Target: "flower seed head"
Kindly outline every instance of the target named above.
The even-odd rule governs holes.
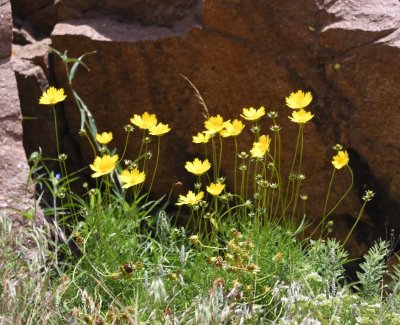
[[[200,242],[199,237],[198,235],[193,235],[189,237],[188,240],[193,244],[198,244]]]
[[[272,119],[273,119],[278,117],[278,113],[275,111],[271,111],[267,113],[267,116]]]

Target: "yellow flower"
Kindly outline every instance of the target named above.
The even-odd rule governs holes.
[[[336,169],[340,169],[348,164],[349,160],[349,156],[347,152],[348,151],[338,151],[337,155],[333,157],[332,164]]]
[[[227,122],[225,123],[225,127],[224,129],[220,131],[221,136],[223,137],[236,136],[240,134],[244,128],[245,127],[243,123],[240,120],[236,119],[231,123],[232,122]]]
[[[120,179],[124,184],[121,188],[128,188],[139,184],[144,182],[145,180],[145,173],[140,171],[136,168],[132,170],[124,170],[121,172]]]
[[[51,87],[46,90],[43,92],[41,98],[40,96],[39,104],[48,105],[53,105],[59,102],[61,102],[65,100],[66,96],[64,93],[64,89],[63,88],[57,89],[55,87]]]
[[[252,107],[248,108],[243,108],[243,114],[240,114],[240,116],[249,121],[257,121],[259,118],[264,116],[265,114],[265,110],[264,106],[262,106],[258,109],[256,109]]]
[[[285,98],[287,106],[293,109],[301,109],[306,107],[310,104],[312,100],[312,96],[311,92],[304,93],[303,91],[299,90],[295,93],[291,93],[288,97]]]
[[[200,143],[208,143],[209,139],[210,139],[210,135],[208,134],[202,133],[204,132],[199,132],[197,135],[192,137],[192,141],[195,143],[199,144]]]
[[[149,114],[148,112],[144,112],[141,116],[137,114],[133,114],[135,115],[130,119],[131,123],[142,129],[149,129],[157,124],[157,119],[155,114]]]
[[[184,205],[193,206],[197,204],[202,200],[204,196],[204,192],[202,191],[201,191],[197,194],[191,191],[189,191],[186,196],[182,195],[179,195],[178,202],[177,201],[176,205]]]
[[[216,183],[212,183],[208,186],[207,187],[207,192],[215,196],[217,196],[224,190],[225,186],[226,185],[218,182]]]
[[[241,114],[241,117],[247,120],[253,121],[257,120],[263,116],[265,115],[265,109],[262,105],[259,109],[254,109],[253,107],[247,108],[243,108],[243,114]]]
[[[211,167],[211,165],[207,158],[203,162],[199,160],[201,159],[195,158],[193,162],[186,162],[185,166],[186,170],[198,176],[202,175],[203,174],[208,171]]]
[[[304,124],[313,118],[314,115],[309,112],[304,110],[305,109],[299,109],[301,110],[294,111],[292,112],[292,116],[289,116],[289,118],[292,122],[300,124]]]
[[[262,158],[269,150],[271,139],[269,136],[261,135],[258,142],[253,143],[253,147],[250,151],[252,157],[255,158]]]
[[[111,140],[112,142],[113,136],[112,132],[103,132],[100,134],[96,134],[96,140],[101,144],[108,144]]]
[[[149,129],[149,134],[152,135],[157,136],[161,136],[167,133],[171,130],[168,124],[159,123],[159,124],[151,126]]]
[[[118,160],[118,155],[108,156],[110,155],[105,155],[102,157],[97,156],[95,159],[93,164],[90,164],[90,167],[95,173],[91,175],[94,179],[95,178],[111,173],[115,168],[116,163]]]
[[[225,126],[225,123],[220,115],[216,115],[218,116],[213,116],[208,119],[204,122],[204,125],[207,131],[204,132],[204,133],[212,135],[217,133],[221,131]]]

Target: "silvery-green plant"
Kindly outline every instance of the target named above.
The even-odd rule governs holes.
[[[362,269],[362,272],[357,272],[360,287],[359,288],[361,295],[369,299],[380,299],[386,286],[383,280],[384,275],[386,275],[387,271],[386,261],[389,247],[389,243],[383,240],[379,240],[372,246],[364,256],[365,261],[360,264],[360,268]]]

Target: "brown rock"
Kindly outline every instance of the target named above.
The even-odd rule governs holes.
[[[176,21],[183,19],[189,14],[193,12],[197,14],[202,2],[198,0],[177,0],[165,2],[154,0],[145,1],[135,0],[108,0],[99,2],[95,0],[66,0],[54,1],[44,0],[31,2],[24,0],[12,0],[13,11],[16,16],[29,22],[39,31],[45,35],[49,35],[56,23],[66,20],[71,19],[105,16],[113,17],[114,20],[135,21],[142,24],[172,27]]]
[[[8,0],[0,0],[0,59],[9,57],[11,54],[12,32],[12,28],[11,11],[10,4]]]
[[[240,20],[240,7],[210,4],[205,7],[203,29],[190,16],[176,23],[172,29],[121,23],[108,19],[92,19],[58,24],[52,34],[53,46],[61,50],[70,49],[69,53],[75,56],[95,50],[97,54],[87,57],[86,61],[90,67],[90,73],[82,70],[78,73],[75,86],[93,112],[100,131],[111,130],[116,136],[116,146],[122,150],[124,138],[123,127],[132,115],[148,111],[156,113],[160,120],[170,124],[174,130],[162,139],[164,143],[156,190],[157,195],[168,193],[174,182],[181,181],[184,185],[182,191],[192,188],[195,179],[184,170],[184,163],[203,153],[202,148],[191,142],[191,137],[203,129],[203,113],[189,85],[180,75],[185,75],[198,87],[205,99],[212,115],[220,114],[226,118],[238,117],[243,107],[264,105],[278,111],[281,116],[279,120],[283,127],[285,152],[283,158],[288,169],[298,128],[287,120],[290,110],[284,106],[284,97],[296,88],[296,81],[288,72],[285,66],[279,64],[268,50],[258,47],[260,36],[251,34],[254,21],[260,21],[262,17],[246,22],[243,18],[239,24],[242,34],[249,33],[251,39],[245,40],[217,30],[217,28],[228,30],[235,25],[229,18],[237,16]],[[306,127],[307,138],[304,173],[311,178],[304,189],[312,201],[321,203],[312,207],[313,215],[320,215],[331,170],[329,147],[323,142],[316,126],[311,124]],[[81,141],[77,135],[80,124],[80,118],[69,97],[66,106],[69,128],[77,142]],[[224,144],[226,156],[223,167],[223,174],[228,176],[228,183],[233,184],[233,142],[229,138]],[[127,158],[135,158],[141,134],[136,132],[129,148]],[[240,140],[240,150],[250,150],[253,137],[248,130],[247,135]],[[66,87],[64,69],[56,58],[56,75],[60,84]],[[81,150],[87,165],[93,160],[91,153],[84,154],[85,145],[81,143]],[[221,10],[220,17],[226,17],[225,25],[219,26],[221,20],[213,20]],[[344,192],[347,180],[345,179],[336,196]],[[267,35],[268,31],[260,23],[259,33]],[[263,132],[268,132],[268,125],[264,125]],[[318,174],[314,170],[326,170]]]
[[[10,64],[12,27],[11,18],[11,7],[9,1],[0,1],[0,34],[2,37],[0,40],[0,143],[0,182],[1,186],[0,191],[0,213],[4,213],[14,220],[21,220],[20,215],[17,210],[25,211],[31,208],[33,203],[32,196],[32,188],[26,186],[29,170],[25,154],[22,143],[22,135],[21,118],[16,80]]]
[[[159,2],[105,1],[100,4],[89,1],[60,1],[37,10],[27,10],[26,20],[43,33],[48,33],[58,21],[52,33],[53,47],[77,57],[86,52],[98,51],[85,59],[92,71],[79,70],[74,85],[95,116],[100,131],[112,130],[116,138],[114,144],[122,151],[124,139],[123,127],[134,113],[155,112],[160,120],[171,125],[174,130],[161,139],[163,148],[157,180],[156,194],[167,193],[174,182],[183,181],[183,190],[191,188],[195,180],[183,168],[184,162],[202,154],[201,148],[191,142],[191,136],[202,130],[202,109],[188,84],[180,75],[186,75],[202,93],[212,115],[220,114],[226,118],[238,117],[243,107],[263,105],[279,112],[284,144],[283,160],[287,170],[296,135],[296,127],[287,120],[290,110],[284,106],[284,97],[298,89],[311,90],[315,98],[311,108],[316,116],[306,127],[306,139],[304,159],[304,172],[307,176],[302,191],[309,195],[308,211],[315,219],[319,219],[331,172],[332,144],[341,143],[349,150],[356,181],[355,188],[335,216],[338,226],[336,232],[342,239],[353,223],[361,203],[360,199],[366,188],[377,191],[376,197],[367,207],[367,215],[363,217],[359,232],[354,238],[367,241],[385,234],[387,228],[400,229],[397,213],[400,209],[399,173],[397,166],[400,153],[399,139],[400,121],[397,113],[399,49],[398,25],[400,17],[398,2],[393,0],[382,2],[377,0],[355,1],[244,1],[176,1],[166,4]],[[62,144],[77,144],[82,158],[77,154],[75,161],[85,167],[93,158],[88,148],[77,135],[80,125],[79,114],[69,93],[64,108],[66,125]],[[335,179],[332,196],[332,203],[345,191],[350,181],[348,173],[341,169]],[[233,144],[229,139],[224,144],[225,162],[222,169],[232,186]],[[66,88],[64,69],[56,57],[54,73],[58,84]],[[142,135],[135,130],[126,158],[133,158]],[[36,82],[34,78],[19,77],[20,91],[25,93]],[[240,140],[240,150],[249,150],[253,138],[247,127],[247,132]],[[33,71],[19,76],[40,76]],[[44,147],[49,148],[51,143],[42,137]],[[268,124],[263,123],[263,132],[268,132]],[[28,101],[33,103],[40,90]]]

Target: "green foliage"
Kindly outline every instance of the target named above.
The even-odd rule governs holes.
[[[386,286],[384,282],[383,278],[386,273],[387,268],[386,264],[386,260],[388,253],[389,243],[385,241],[379,240],[369,249],[367,253],[364,257],[365,261],[360,264],[360,268],[364,271],[362,272],[357,272],[360,284],[362,287],[362,293],[366,298],[373,299],[373,297],[379,297]]]

